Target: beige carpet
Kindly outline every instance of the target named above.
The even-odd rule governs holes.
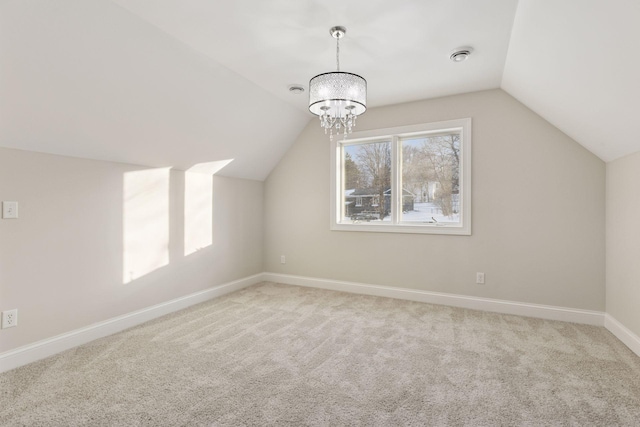
[[[603,328],[483,312],[269,283],[263,283],[0,375],[0,426],[113,426],[344,425],[401,426],[465,425],[476,426],[513,425],[576,425],[585,426],[640,425],[640,359]]]

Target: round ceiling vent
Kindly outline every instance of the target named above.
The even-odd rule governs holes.
[[[451,60],[455,62],[464,62],[473,51],[474,50],[470,47],[460,47],[462,48],[458,48],[451,52],[450,57]]]
[[[290,93],[295,94],[301,94],[305,91],[304,87],[300,85],[294,84],[295,85],[290,85],[288,88]]]

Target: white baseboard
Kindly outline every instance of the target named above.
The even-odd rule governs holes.
[[[261,273],[214,287],[120,316],[34,343],[0,354],[0,373],[41,359],[80,345],[121,331],[159,317],[185,308],[247,287],[260,282],[264,280]]]
[[[617,338],[633,351],[636,355],[640,356],[640,338],[626,327],[618,321],[612,316],[606,313],[604,326],[608,330]]]
[[[411,289],[323,279],[272,273],[264,273],[263,278],[267,281],[308,287],[312,287],[353,293],[387,297],[463,308],[547,319],[600,326],[604,326],[604,313],[602,312],[518,302],[442,293]]]
[[[501,300],[426,291],[308,277],[271,273],[261,273],[146,308],[34,343],[0,354],[0,372],[4,372],[108,335],[113,334],[156,318],[188,307],[247,287],[263,281],[268,281],[293,285],[333,290],[359,294],[379,296],[486,311],[601,326],[604,326],[640,357],[640,338],[611,316],[602,312]]]

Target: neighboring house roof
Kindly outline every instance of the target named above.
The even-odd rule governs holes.
[[[351,198],[356,197],[374,197],[379,195],[379,191],[374,188],[366,188],[362,189],[351,189],[345,191],[345,197]],[[407,196],[416,197],[413,193],[403,188],[403,196]],[[391,189],[389,188],[384,191],[384,195],[390,195]]]
[[[402,193],[403,193],[403,197],[405,196],[416,197],[415,194],[403,188]],[[387,193],[386,191],[385,194]],[[389,189],[388,191],[390,191]]]
[[[353,197],[357,197],[377,196],[379,195],[379,191],[377,189],[373,188],[365,188],[361,189],[356,189],[352,190],[352,193],[348,196]]]

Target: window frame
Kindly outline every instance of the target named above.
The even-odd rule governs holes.
[[[471,154],[472,138],[471,117],[423,124],[354,132],[346,139],[335,138],[330,145],[331,155],[330,230],[339,231],[354,231],[456,235],[471,235]],[[402,138],[423,135],[436,135],[450,132],[460,132],[461,137],[460,150],[461,164],[459,180],[460,190],[460,222],[455,225],[444,223],[432,223],[400,222],[397,217],[402,205],[402,171],[399,163],[402,153]],[[342,222],[344,206],[342,198],[344,173],[342,161],[342,146],[388,141],[391,143],[391,220],[374,223]]]

